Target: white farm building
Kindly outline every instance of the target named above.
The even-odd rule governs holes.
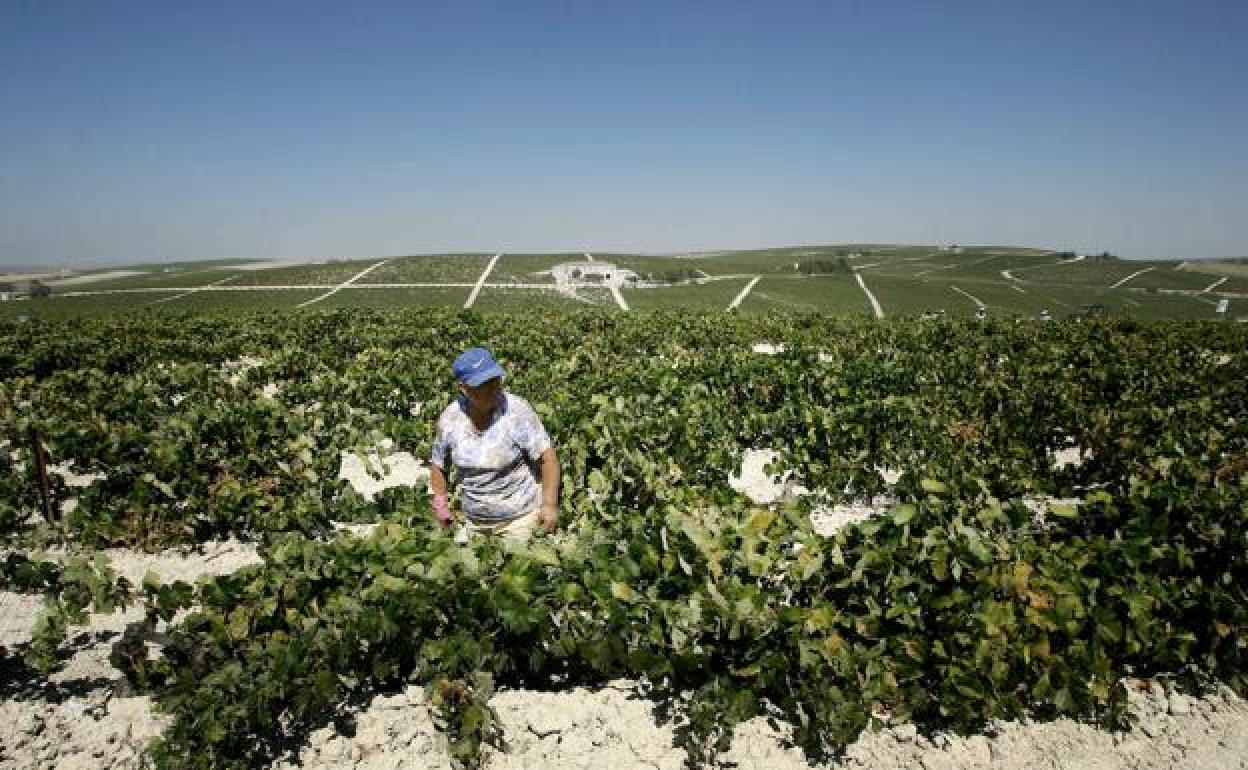
[[[563,263],[553,266],[550,271],[557,285],[571,287],[594,286],[619,288],[637,286],[641,280],[635,271],[625,268],[621,268],[607,262],[595,260],[591,261]]]

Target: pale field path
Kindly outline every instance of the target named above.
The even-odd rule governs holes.
[[[631,309],[622,295],[618,287],[614,285],[610,287],[610,291],[617,305],[625,312],[629,312]]]
[[[301,308],[319,302],[332,296],[344,288],[353,284],[358,280],[387,262],[390,260],[381,260],[358,273],[326,293],[322,295],[299,304],[295,307]]]
[[[205,285],[201,288],[190,289],[182,293],[176,295],[155,300],[148,304],[161,304],[176,300],[223,284],[236,279],[240,276],[235,274]]]
[[[1149,272],[1155,269],[1155,267],[1148,267],[1130,274],[1108,287],[1111,288],[1119,288],[1138,276]]]
[[[1022,279],[1017,278],[1013,273],[1025,270],[1041,268],[1051,266],[1046,264],[1044,265],[1024,266],[1000,271],[1000,274],[1009,281],[1013,281],[1022,282]],[[1072,264],[1086,260],[1086,255],[1080,255],[1069,259],[1061,260],[1052,264],[1059,265]]]
[[[489,275],[502,255],[502,253],[496,253],[489,262],[476,283],[464,305],[464,309],[470,309],[476,300]]]
[[[761,280],[761,276],[755,276],[738,294],[730,303],[727,310],[733,310],[740,306],[740,305],[757,283]]]
[[[986,303],[968,292],[956,286],[949,287],[954,291],[970,299],[978,308],[982,309],[986,307]]]
[[[921,277],[937,271],[950,269],[963,266],[963,265],[955,263],[955,264],[944,265],[920,271],[914,274],[915,277]]]
[[[880,319],[884,318],[884,312],[880,304],[874,294],[868,288],[860,273],[855,272],[855,279],[868,299],[872,307],[876,318]]]
[[[994,255],[968,262],[961,262],[944,265],[924,270],[914,274],[914,277],[920,277],[937,271],[962,267],[967,267],[980,264],[998,258],[1003,255]]]

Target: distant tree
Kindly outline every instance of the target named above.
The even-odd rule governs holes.
[[[32,298],[48,298],[51,294],[51,288],[47,285],[37,280],[32,280],[30,284],[29,293]]]

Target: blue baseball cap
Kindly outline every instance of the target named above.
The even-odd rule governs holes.
[[[491,379],[504,376],[504,371],[487,349],[480,347],[474,347],[460,354],[453,363],[453,372],[457,381],[470,387],[476,387]]]

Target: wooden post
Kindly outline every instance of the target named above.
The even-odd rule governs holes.
[[[29,428],[29,436],[34,457],[38,476],[43,513],[46,521],[50,523],[56,523],[52,511],[45,455],[36,427],[32,424]]]

